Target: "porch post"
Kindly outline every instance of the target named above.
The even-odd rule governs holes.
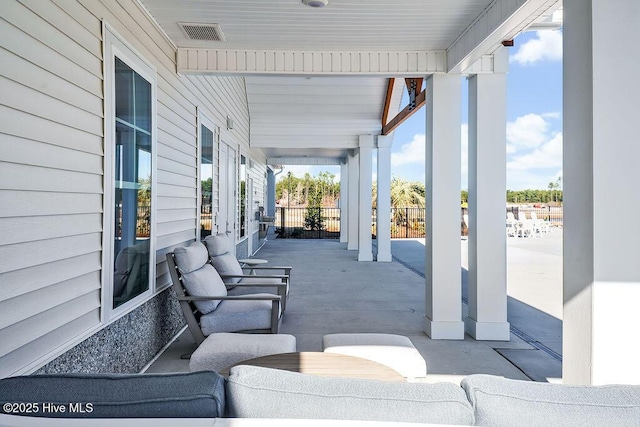
[[[508,52],[506,48],[501,48],[494,55],[494,74],[473,75],[469,79],[469,148],[468,152],[469,176],[469,233],[468,240],[469,262],[468,289],[468,316],[465,320],[465,331],[477,340],[487,340],[508,341],[510,337],[510,327],[507,318],[506,244],[505,223],[506,161],[506,73],[508,66]]]
[[[343,243],[348,242],[348,211],[349,213],[348,204],[348,180],[349,168],[347,163],[347,159],[344,159],[340,167],[340,206],[339,204],[340,212],[340,242]]]
[[[390,224],[391,218],[390,210],[391,208],[390,195],[391,171],[391,149],[393,137],[389,135],[384,136],[380,135],[377,139],[377,183],[376,218],[377,262],[388,262],[392,261],[390,236],[391,230]]]
[[[358,250],[358,226],[359,212],[358,208],[359,180],[359,154],[356,149],[348,158],[348,224],[347,229],[348,239],[347,250]]]
[[[563,325],[563,382],[570,384],[640,384],[640,373],[637,362],[640,358],[640,349],[637,343],[638,320],[637,309],[640,298],[640,270],[638,266],[640,231],[635,219],[640,209],[640,200],[638,196],[640,146],[637,142],[638,100],[640,96],[640,86],[631,83],[632,76],[640,74],[640,61],[628,48],[640,44],[637,24],[640,20],[640,6],[636,0],[564,0],[563,112],[564,137],[563,158],[563,184],[564,188],[563,265],[564,302]]]
[[[464,339],[464,325],[462,321],[461,282],[460,223],[461,143],[461,75],[451,75],[435,74],[427,78],[426,94],[426,161],[425,166],[426,186],[426,236],[425,241],[426,257],[425,268],[426,290],[426,306],[425,333],[433,339]]]
[[[373,261],[371,226],[372,222],[372,159],[374,143],[374,135],[359,135],[359,195],[358,199],[359,213],[359,221],[358,246],[359,252],[358,257],[358,261]]]

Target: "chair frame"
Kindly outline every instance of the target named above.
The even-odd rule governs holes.
[[[286,311],[287,295],[286,289],[290,284],[290,276],[286,275],[243,275],[221,274],[220,275],[228,289],[240,286],[250,286],[261,287],[278,286],[278,293],[282,298],[282,312]],[[274,279],[281,279],[281,284],[278,285],[274,284],[257,283],[253,284],[249,282],[252,279],[263,279],[261,278]],[[227,283],[225,279],[238,278],[244,279],[241,283]],[[209,262],[211,263],[211,258],[209,258]]]
[[[268,286],[274,286],[278,288],[278,295],[260,295],[256,294],[252,295],[230,296],[190,296],[184,286],[182,281],[182,277],[177,267],[175,260],[175,256],[173,252],[166,253],[167,262],[174,289],[186,320],[189,329],[197,345],[200,345],[206,338],[200,326],[199,320],[202,315],[195,305],[194,301],[200,301],[217,300],[221,301],[232,300],[270,300],[272,303],[270,328],[242,331],[237,332],[268,333],[277,334],[279,329],[279,325],[282,302],[281,292],[286,292],[286,283],[269,285],[261,284],[234,284],[233,286],[263,287]]]

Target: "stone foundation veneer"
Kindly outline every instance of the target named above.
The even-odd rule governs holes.
[[[249,254],[248,245],[248,238],[237,243],[236,249],[236,256],[238,259],[249,258],[254,254]],[[262,244],[264,240],[259,238],[259,232],[255,231],[250,238],[252,239],[252,247],[255,252]]]
[[[136,373],[141,371],[144,367],[179,331],[186,323],[172,287],[158,295],[131,312],[96,333],[68,351],[39,369],[35,374],[63,373],[77,372],[88,373]]]

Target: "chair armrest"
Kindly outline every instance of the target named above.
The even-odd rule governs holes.
[[[233,288],[238,287],[274,287],[286,289],[287,285],[286,283],[248,283],[242,282],[240,283],[225,283],[226,286],[229,287]]]
[[[268,300],[277,301],[281,300],[281,296],[277,295],[265,294],[247,294],[249,295],[225,296],[179,296],[178,299],[180,301],[194,301],[223,300]]]
[[[285,274],[289,275],[292,268],[291,266],[280,266],[260,265],[255,265],[257,266],[249,267],[245,266],[244,269],[263,270],[283,270],[286,272]]]
[[[222,274],[219,276],[223,279],[230,278],[244,278],[248,279],[263,278],[277,278],[285,280],[289,280],[289,276],[285,275],[240,275],[226,274]]]

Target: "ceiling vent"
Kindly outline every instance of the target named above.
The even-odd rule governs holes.
[[[227,41],[221,29],[219,24],[186,23],[177,23],[183,32],[189,39],[194,40],[219,41]]]

